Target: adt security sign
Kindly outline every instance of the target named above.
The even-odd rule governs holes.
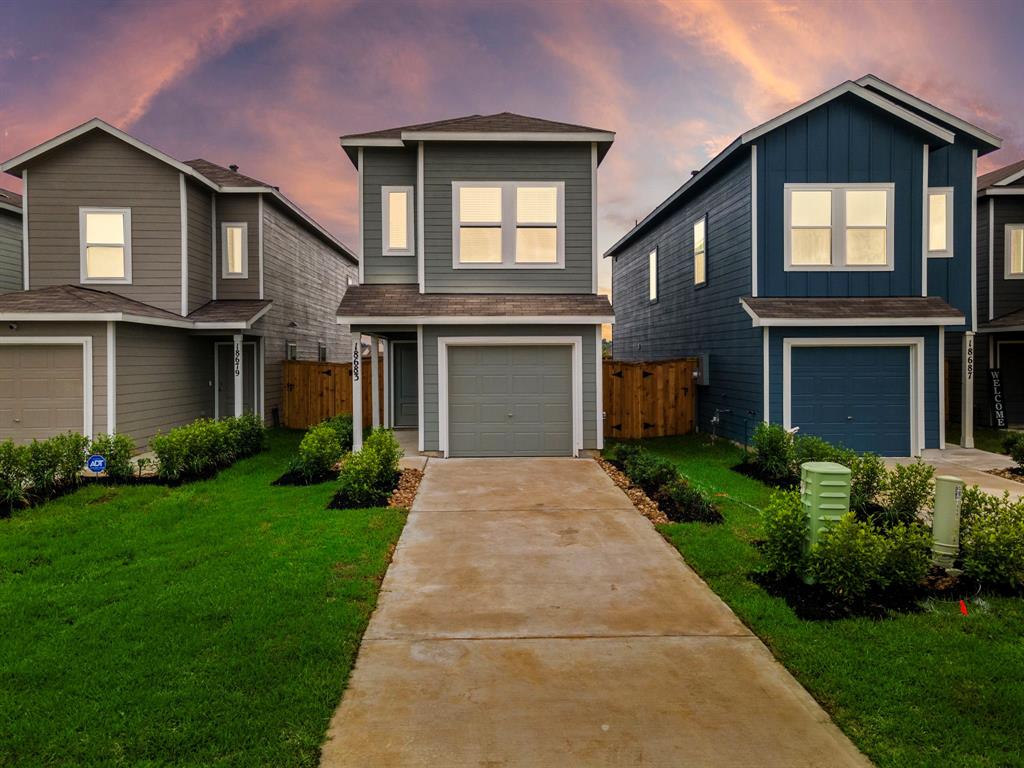
[[[95,454],[89,456],[86,462],[86,466],[91,472],[98,473],[105,471],[107,464],[105,457],[101,455]]]

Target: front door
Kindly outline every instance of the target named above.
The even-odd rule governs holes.
[[[415,342],[394,342],[393,362],[394,390],[394,427],[418,427],[418,389],[417,348]]]
[[[235,369],[233,355],[234,342],[216,342],[215,347],[215,364],[217,373],[216,390],[216,418],[224,418],[235,415],[234,394]],[[255,412],[257,399],[256,387],[257,377],[256,373],[257,358],[255,342],[242,342],[242,364],[243,394],[242,409],[243,413]]]

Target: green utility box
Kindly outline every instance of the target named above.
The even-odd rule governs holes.
[[[804,510],[809,522],[808,528],[807,549],[813,546],[823,532],[849,512],[850,502],[851,469],[833,462],[808,462],[801,465],[801,481],[800,492]]]
[[[935,502],[933,518],[933,562],[947,570],[952,568],[959,552],[959,537],[961,509],[964,483],[961,479],[951,476],[937,476],[935,480]]]

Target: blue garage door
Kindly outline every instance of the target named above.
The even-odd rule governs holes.
[[[791,421],[802,433],[816,435],[834,443],[860,451],[870,451],[883,455],[910,456],[910,347],[793,347],[791,366]]]

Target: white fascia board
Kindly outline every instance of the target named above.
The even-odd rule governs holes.
[[[1015,182],[1024,177],[1024,169],[1023,169],[999,181],[995,182],[995,186],[1001,187],[1009,185]]]
[[[890,317],[885,318],[871,317],[831,318],[759,318],[754,320],[754,327],[818,327],[881,326],[890,327],[913,326],[957,326],[965,324],[964,317],[902,317],[898,318]]]
[[[1010,326],[1000,326],[996,327],[983,325],[978,329],[978,333],[992,334],[1018,332],[1024,331],[1024,325]]]
[[[991,196],[1003,196],[1024,195],[1024,187],[1014,187],[1010,188],[998,187],[990,187],[978,192],[978,197]]]
[[[954,115],[924,101],[872,75],[867,75],[856,81],[859,86],[869,86],[884,93],[892,98],[899,100],[951,125],[979,139],[1000,148],[1003,140],[999,137]]]
[[[98,312],[94,313],[82,312],[63,312],[0,311],[0,321],[23,322],[37,321],[46,322],[125,322],[148,325],[183,328],[192,328],[196,326],[192,321],[184,320],[172,320],[134,315],[129,313],[113,312]]]
[[[474,316],[467,315],[451,316],[349,316],[338,315],[337,324],[361,325],[456,325],[460,324],[483,325],[523,325],[528,324],[547,325],[615,324],[614,315],[600,316]]]
[[[340,138],[340,146],[345,147],[401,147],[405,146],[404,141],[399,138],[376,138]]]
[[[402,131],[403,141],[506,142],[613,142],[615,137],[613,132],[596,131],[584,132],[518,132],[514,131],[502,132],[476,131],[453,132],[447,131]]]
[[[0,210],[4,210],[12,212],[18,214],[19,216],[23,214],[22,208],[12,205],[6,203],[0,202]]]
[[[193,321],[193,326],[197,329],[223,329],[227,330],[234,329],[248,330],[271,309],[272,304],[268,304],[246,320],[238,321],[203,321],[199,320]]]

